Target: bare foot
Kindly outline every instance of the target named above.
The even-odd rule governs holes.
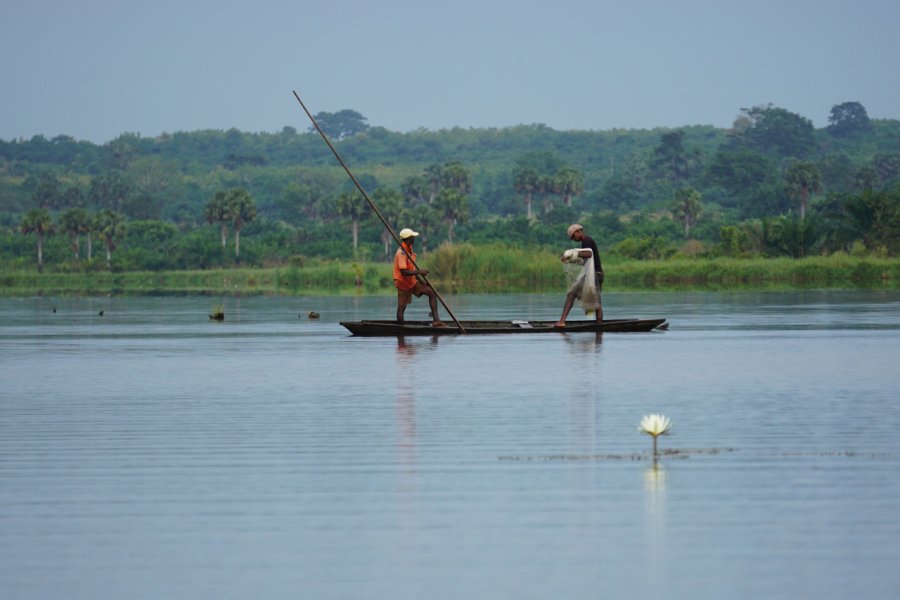
[[[434,327],[446,327],[446,324],[441,321],[437,320],[432,323],[433,328]]]
[[[560,328],[564,328],[566,327],[566,323],[563,321],[559,321],[553,325],[555,326],[553,327]]]

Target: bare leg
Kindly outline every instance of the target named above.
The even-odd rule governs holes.
[[[598,323],[602,323],[603,319],[602,296],[601,297],[604,278],[604,274],[601,272],[597,272],[598,280],[598,285],[597,289],[598,293],[598,302],[599,306],[596,312],[596,319]]]
[[[566,295],[566,299],[560,320],[554,326],[562,328],[566,326],[566,320],[568,315],[574,304],[575,298],[575,293],[570,293]]]
[[[400,324],[404,323],[404,316],[406,305],[404,304],[398,304],[397,310],[396,312],[397,322]]]
[[[433,318],[432,326],[441,326],[445,325],[439,320],[438,311],[436,293],[432,290],[430,288],[428,294],[427,292],[431,314]]]

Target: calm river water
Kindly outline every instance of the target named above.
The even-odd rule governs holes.
[[[791,293],[606,293],[606,317],[667,317],[670,331],[644,334],[551,334],[430,338],[353,338],[340,327],[339,320],[393,316],[394,298],[226,298],[226,322],[210,322],[211,298],[0,298],[0,598],[12,599],[228,599],[617,599],[897,598],[900,580],[900,292],[810,291]],[[563,299],[557,295],[447,296],[458,318],[556,319]],[[651,440],[636,429],[648,412],[663,412],[675,422],[671,436],[660,438],[660,449],[679,452],[649,461]],[[415,300],[407,318],[424,318],[425,301]],[[305,318],[310,309],[322,313],[318,322]]]

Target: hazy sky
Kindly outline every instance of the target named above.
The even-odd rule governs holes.
[[[818,127],[826,126],[831,107],[846,101],[861,101],[872,118],[900,118],[900,0],[385,0],[257,0],[252,2],[192,0],[0,0],[0,140],[65,134],[102,144],[127,131],[150,137],[166,132],[237,128],[243,131],[279,131],[288,124],[304,132],[310,124],[291,93],[295,88],[313,113],[351,108],[363,114],[371,124],[397,131],[542,123],[560,130],[672,127],[700,124],[729,127],[741,108],[770,103],[807,117]]]

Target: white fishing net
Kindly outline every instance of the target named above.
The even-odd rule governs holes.
[[[569,292],[573,292],[587,315],[596,312],[600,307],[600,301],[593,256],[584,258],[579,255],[581,251],[592,252],[588,249],[574,248],[563,252],[563,268],[569,287]]]

